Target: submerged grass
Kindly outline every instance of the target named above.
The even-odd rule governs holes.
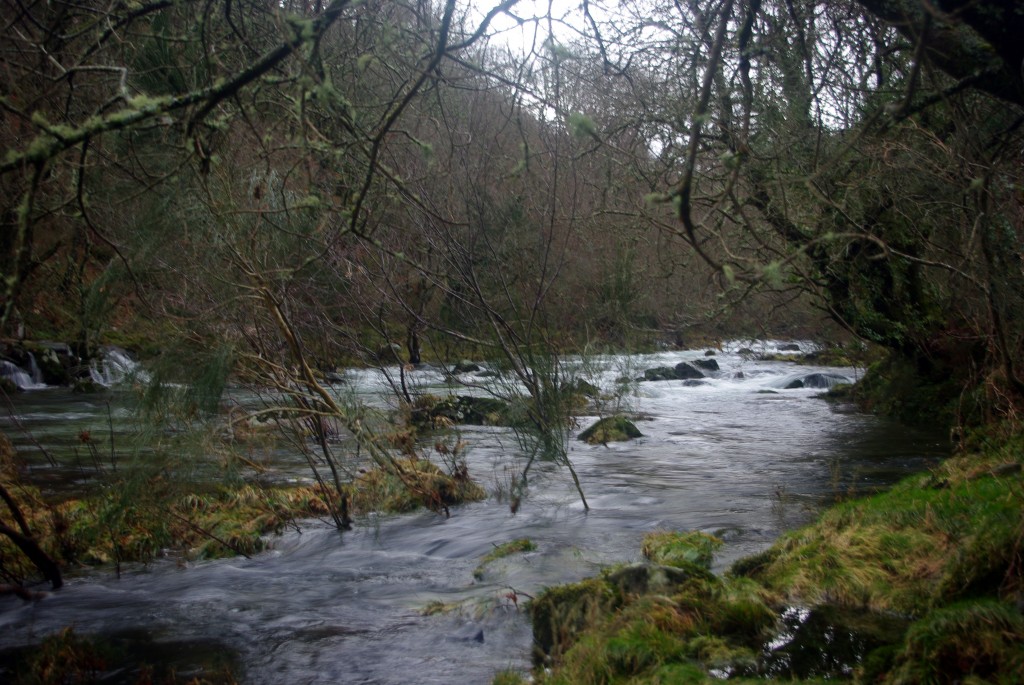
[[[487,565],[496,560],[508,557],[514,554],[534,551],[538,548],[535,543],[527,538],[519,538],[496,546],[492,551],[482,557],[480,563],[473,572],[473,577],[479,580],[483,578]]]
[[[0,471],[0,483],[23,515],[25,523],[44,552],[63,566],[120,564],[127,562],[147,562],[163,556],[187,560],[254,554],[268,547],[270,535],[277,534],[300,519],[317,518],[328,519],[340,504],[338,492],[320,485],[267,487],[242,483],[198,490],[163,474],[128,473],[116,479],[109,479],[102,490],[91,496],[49,504],[38,490],[22,482],[9,452]],[[470,480],[464,470],[451,474],[426,459],[395,459],[390,469],[374,468],[361,475],[345,490],[353,515],[373,511],[400,512],[425,507],[436,510],[484,497],[484,490]],[[9,582],[21,583],[35,574],[34,564],[5,536],[0,536],[0,569]]]

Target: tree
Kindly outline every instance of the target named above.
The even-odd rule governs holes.
[[[639,98],[632,115],[634,128],[656,132],[649,155],[635,155],[637,173],[668,179],[655,199],[672,208],[678,223],[661,225],[709,265],[738,299],[758,291],[794,288],[814,297],[832,318],[861,338],[882,344],[913,363],[925,376],[991,380],[994,396],[1023,389],[1018,369],[1024,339],[1014,322],[1020,303],[1014,284],[1020,283],[1019,167],[1010,151],[1020,146],[1021,102],[1020,48],[1012,38],[1022,19],[1018,11],[997,3],[743,2],[726,1],[659,5],[631,21],[591,22],[590,51],[604,66],[605,79],[626,83],[632,89],[665,73],[679,74],[678,84],[657,88],[668,96]]]

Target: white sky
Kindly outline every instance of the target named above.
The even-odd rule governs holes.
[[[568,41],[580,30],[573,26],[581,26],[583,21],[582,0],[520,0],[510,12],[523,21],[520,25],[511,16],[499,15],[492,21],[489,31],[492,45],[506,45],[515,53],[524,54],[541,49],[550,30],[556,37]],[[472,4],[481,16],[494,5],[487,0],[471,0]],[[592,13],[598,8],[591,6]],[[547,21],[550,13],[551,21]]]

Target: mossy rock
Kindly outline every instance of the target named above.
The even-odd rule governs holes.
[[[620,442],[644,436],[631,421],[622,415],[602,418],[580,434],[579,439],[590,444],[604,444],[610,442]]]
[[[681,532],[667,531],[655,531],[644,536],[641,549],[645,557],[655,563],[668,566],[687,567],[693,565],[710,570],[714,552],[723,545],[723,541],[715,536],[698,531]]]
[[[673,367],[662,366],[644,370],[643,380],[650,381],[677,380],[678,378],[676,371]]]
[[[495,398],[451,395],[444,397],[432,395],[424,395],[417,398],[411,411],[411,420],[414,425],[422,427],[442,427],[455,424],[470,425],[495,425],[500,426],[509,425],[511,412],[508,403]]]

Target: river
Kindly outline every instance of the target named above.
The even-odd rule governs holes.
[[[790,377],[816,372],[840,373],[856,381],[860,371],[752,360],[733,345],[715,356],[722,370],[696,388],[679,381],[644,382],[628,403],[644,436],[631,442],[592,446],[571,439],[569,452],[591,508],[585,511],[566,471],[548,462],[533,470],[528,496],[514,515],[500,495],[508,478],[506,468],[522,456],[511,432],[501,428],[463,427],[469,473],[493,493],[486,501],[453,508],[450,518],[428,513],[363,517],[345,534],[313,520],[273,540],[272,550],[253,557],[188,563],[167,560],[129,569],[119,578],[106,569],[70,574],[64,588],[35,603],[0,597],[0,651],[25,647],[64,627],[109,638],[129,657],[127,666],[102,682],[135,682],[131,662],[163,663],[184,677],[220,663],[244,683],[488,683],[498,669],[529,669],[531,633],[522,603],[544,587],[594,574],[604,565],[638,560],[642,534],[659,529],[696,529],[718,534],[726,543],[716,558],[716,571],[770,544],[781,532],[810,520],[816,511],[833,499],[871,492],[934,463],[949,451],[942,436],[911,429],[817,399],[818,389],[783,389]],[[27,451],[37,442],[54,451],[73,449],[80,429],[129,419],[103,397],[74,396],[58,389],[19,394],[0,427]],[[606,360],[595,376],[607,385],[627,367],[636,370],[703,357],[703,350]],[[494,545],[524,536],[538,548],[487,564],[478,580],[473,571]],[[374,371],[351,372],[349,382],[368,398],[381,387]],[[435,601],[459,605],[450,612],[425,616],[423,608]],[[581,429],[596,417],[580,417]]]

